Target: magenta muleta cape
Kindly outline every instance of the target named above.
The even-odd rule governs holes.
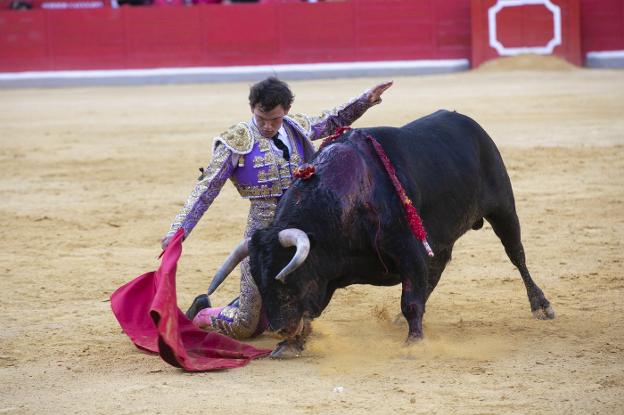
[[[183,231],[179,230],[163,253],[161,265],[157,271],[144,274],[117,289],[111,296],[111,308],[123,330],[137,347],[151,352],[158,353],[163,360],[172,365],[187,371],[203,371],[233,368],[244,366],[252,359],[267,355],[271,350],[256,348],[215,332],[207,332],[194,326],[177,306],[175,281],[177,264],[182,252]]]

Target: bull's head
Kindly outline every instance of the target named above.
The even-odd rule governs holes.
[[[236,247],[216,274],[208,290],[208,294],[212,294],[236,266],[252,252],[250,260],[253,275],[256,283],[265,295],[265,309],[276,310],[270,314],[271,326],[282,331],[285,335],[290,336],[297,334],[304,311],[294,292],[297,284],[291,284],[290,291],[287,279],[289,275],[294,272],[304,263],[310,251],[310,240],[306,233],[299,229],[283,229],[273,234],[258,233],[254,238],[248,238],[244,240]],[[271,239],[274,234],[277,244]],[[262,241],[268,237],[269,241]]]
[[[250,241],[250,266],[251,272],[263,298],[263,303],[272,328],[281,332],[289,338],[299,333],[302,327],[302,320],[304,316],[310,316],[313,311],[316,316],[321,312],[317,309],[310,309],[309,304],[318,303],[317,299],[323,295],[318,289],[318,285],[311,287],[304,287],[310,281],[315,279],[305,272],[311,268],[310,264],[306,264],[307,259],[314,262],[314,254],[310,258],[311,241],[307,234],[300,229],[290,228],[281,230],[273,227],[255,232]]]

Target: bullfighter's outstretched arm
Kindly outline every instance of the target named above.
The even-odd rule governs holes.
[[[319,139],[333,134],[338,128],[349,126],[359,118],[371,107],[382,102],[381,96],[383,92],[391,86],[394,82],[390,81],[378,85],[366,91],[362,94],[346,103],[329,111],[325,111],[320,117],[309,117],[310,127],[311,134],[309,138],[313,140]]]
[[[175,217],[169,231],[162,242],[163,250],[179,228],[183,228],[186,238],[209,207],[219,193],[227,179],[231,176],[236,166],[232,161],[232,151],[222,144],[217,144],[214,149],[212,161],[202,174],[183,207]]]

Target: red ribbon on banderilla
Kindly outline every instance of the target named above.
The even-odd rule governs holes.
[[[325,138],[319,147],[319,151],[325,147],[330,144],[338,138],[344,133],[352,129],[352,128],[347,126],[345,127],[340,127],[336,129],[335,133]]]
[[[377,140],[370,135],[364,136],[370,141],[377,154],[385,168],[387,173],[391,180],[394,186],[398,196],[405,210],[406,218],[411,229],[416,238],[420,240],[424,247],[429,257],[433,257],[435,255],[427,241],[427,234],[424,228],[421,218],[409,197],[407,195],[402,185],[396,176],[396,172],[392,164],[387,155]]]

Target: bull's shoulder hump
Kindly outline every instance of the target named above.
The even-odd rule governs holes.
[[[456,111],[452,111],[444,109],[441,109],[437,111],[406,124],[403,128],[410,129],[416,129],[420,131],[425,131],[429,128],[438,128],[442,127],[459,129],[464,130],[468,129],[473,130],[475,129],[482,130],[481,126],[472,118]]]
[[[474,119],[467,115],[456,111],[439,110],[439,116],[446,119],[454,121],[458,123],[463,123],[472,125],[479,126],[479,125]]]
[[[396,134],[400,132],[401,128],[386,126],[380,126],[378,127],[372,127],[363,129],[364,133],[370,135],[374,137],[381,136]]]
[[[471,120],[471,118],[465,115],[454,110],[440,109],[422,118],[424,120],[430,119],[438,121],[441,120],[449,121],[454,120],[458,121],[463,120],[467,120],[465,119]]]

